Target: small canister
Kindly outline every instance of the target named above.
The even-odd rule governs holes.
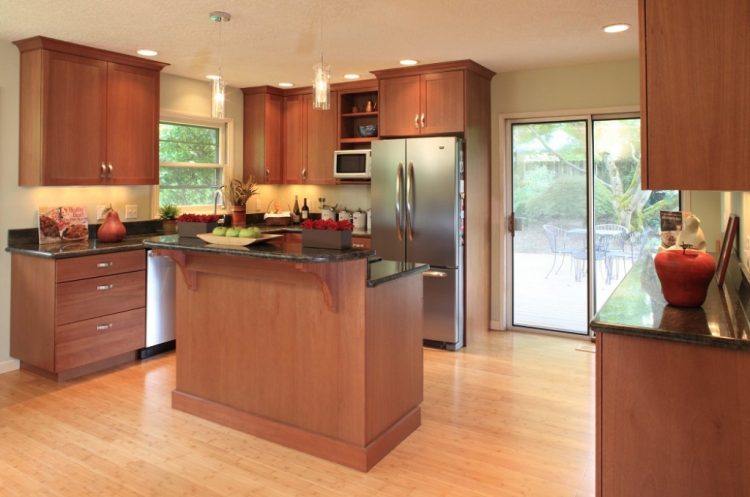
[[[352,216],[350,212],[345,210],[343,210],[338,212],[338,221],[350,221],[352,220]]]
[[[321,219],[325,221],[326,220],[335,220],[336,216],[335,217],[335,213],[332,209],[328,208],[323,208],[321,211]]]
[[[366,222],[366,231],[369,233],[373,232],[372,231],[372,213],[371,209],[367,209]]]
[[[354,231],[366,231],[367,217],[366,213],[362,211],[357,211],[353,213],[353,227]]]

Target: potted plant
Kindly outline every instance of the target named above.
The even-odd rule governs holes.
[[[232,206],[232,226],[241,227],[245,226],[246,222],[246,204],[251,197],[257,194],[258,190],[257,186],[252,177],[246,182],[237,179],[233,179],[229,185],[221,186],[225,193],[225,197]]]
[[[327,220],[318,219],[313,221],[309,219],[302,223],[302,247],[338,249],[347,249],[351,248],[352,242],[352,232],[353,226],[351,222],[347,220],[337,221],[331,219]]]
[[[177,217],[179,214],[179,209],[173,204],[167,204],[162,206],[161,206],[159,211],[160,217],[163,223],[163,229],[165,234],[169,235],[177,233]]]

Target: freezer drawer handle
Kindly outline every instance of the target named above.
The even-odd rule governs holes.
[[[98,331],[106,331],[112,328],[113,327],[113,323],[108,323],[104,324],[97,324],[96,329]]]
[[[101,262],[97,263],[97,268],[109,268],[113,266],[113,262],[109,261],[111,262]]]
[[[442,271],[430,270],[423,272],[424,277],[437,278],[445,278],[447,277],[447,273]]]
[[[96,289],[98,290],[96,291],[106,291],[110,290],[114,288],[114,284],[107,284],[105,285],[97,285]]]
[[[396,174],[396,188],[395,211],[396,233],[399,241],[403,240],[402,223],[402,213],[401,209],[402,185],[403,170],[404,168],[403,163],[399,162]]]

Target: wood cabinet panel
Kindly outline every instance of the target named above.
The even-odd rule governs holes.
[[[750,121],[750,45],[747,34],[750,23],[750,4],[745,0],[720,0],[713,2],[686,2],[678,0],[640,0],[642,86],[642,182],[645,189],[750,190],[750,137],[742,124]]]
[[[57,327],[56,334],[55,363],[55,371],[63,371],[81,366],[139,349],[145,346],[145,328],[146,320],[145,307],[121,313],[94,318]]]
[[[20,167],[42,167],[41,182],[47,185],[88,185],[102,183],[102,165],[106,160],[107,66],[106,62],[70,54],[44,51],[42,55],[43,65],[42,83],[43,93],[43,113],[38,116],[31,116],[30,119],[41,119],[43,124],[42,141],[35,145],[42,148],[42,162],[38,165],[20,163]],[[22,81],[23,86],[31,81]]]
[[[380,136],[412,136],[420,134],[419,123],[420,105],[421,79],[420,75],[408,76],[383,79],[379,81],[379,96],[381,108],[380,117]]]
[[[281,95],[270,94],[266,96],[266,105],[265,126],[266,130],[265,139],[265,161],[267,172],[266,183],[277,184],[283,183],[283,156],[284,136],[283,109],[284,101]]]
[[[284,127],[284,151],[283,155],[284,171],[284,183],[302,183],[306,172],[307,153],[306,108],[304,95],[291,95],[284,97],[284,113],[283,117]]]
[[[109,62],[108,66],[107,131],[107,161],[109,169],[107,183],[128,185],[139,184],[158,184],[159,73],[152,70]]]
[[[597,336],[598,404],[598,464],[601,477],[598,495],[602,497],[675,497],[716,495],[740,497],[750,494],[750,476],[745,458],[738,456],[750,450],[750,406],[744,380],[750,371],[750,357],[747,352],[708,346],[604,333]]]
[[[422,75],[421,104],[420,122],[421,134],[436,134],[459,133],[464,131],[464,72],[459,70],[426,74]]]
[[[244,158],[243,175],[245,179],[253,177],[256,182],[267,184],[277,184],[283,182],[283,136],[284,129],[283,114],[284,100],[281,95],[263,92],[245,94],[244,101],[244,127],[243,131],[244,149]]]
[[[141,271],[61,283],[56,285],[56,323],[60,325],[104,315],[113,314],[145,306],[146,286],[146,271]]]
[[[329,110],[318,110],[312,109],[312,95],[305,95],[304,104],[307,110],[307,174],[306,183],[317,184],[331,184],[335,183],[333,175],[333,154],[338,144],[338,96],[337,92],[331,92],[331,106]]]
[[[143,270],[146,268],[145,250],[135,250],[134,251],[120,252],[108,254],[99,254],[90,256],[56,260],[56,282],[63,282]]]

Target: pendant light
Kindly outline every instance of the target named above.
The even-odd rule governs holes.
[[[313,108],[317,110],[330,110],[330,80],[331,72],[330,65],[324,64],[323,55],[323,28],[322,15],[321,13],[320,24],[320,62],[313,66],[314,75],[313,84]]]
[[[210,20],[218,25],[218,72],[216,76],[211,78],[212,82],[212,118],[224,118],[225,114],[225,82],[223,78],[222,67],[222,24],[230,21],[232,16],[228,13],[219,11],[214,11],[209,14]]]

